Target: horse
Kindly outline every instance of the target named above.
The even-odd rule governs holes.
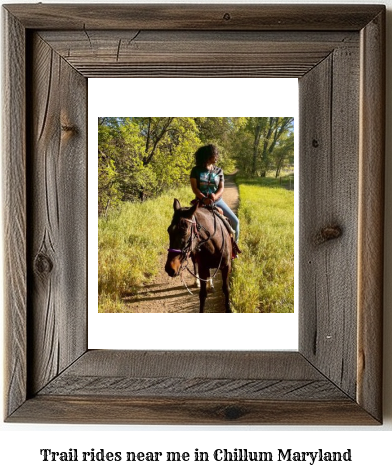
[[[231,312],[229,298],[229,277],[232,266],[232,239],[227,227],[215,211],[202,206],[197,202],[191,207],[182,208],[178,200],[174,199],[173,207],[174,213],[171,224],[168,228],[170,243],[165,269],[166,273],[171,277],[179,276],[182,271],[186,269],[200,280],[200,290],[199,294],[200,306],[200,313],[204,312],[207,290],[207,281],[211,278],[210,269],[216,269],[212,278],[217,274],[218,270],[221,271],[223,283],[222,287],[225,300],[225,312]],[[189,259],[194,262],[194,268],[199,270],[193,273],[188,267]]]

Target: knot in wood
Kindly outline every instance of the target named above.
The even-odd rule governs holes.
[[[231,20],[231,15],[229,13],[225,13],[223,17],[223,19],[227,21]]]
[[[75,133],[77,132],[77,128],[75,126],[69,125],[61,125],[61,130],[65,132],[70,132]]]
[[[312,146],[315,148],[319,147],[319,143],[317,139],[313,139],[312,142]]]
[[[225,408],[223,413],[224,413],[225,418],[229,420],[235,420],[239,418],[244,414],[240,407],[234,406],[230,406]]]
[[[342,235],[342,230],[340,226],[336,225],[330,225],[332,226],[327,226],[321,229],[317,235],[316,236],[316,244],[320,244],[325,242],[331,240],[338,238]]]
[[[48,274],[52,271],[53,267],[53,263],[51,259],[45,254],[41,252],[36,256],[34,263],[34,267],[37,272],[41,274]]]

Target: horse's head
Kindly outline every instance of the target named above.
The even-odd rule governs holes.
[[[182,263],[190,254],[192,247],[192,228],[194,225],[194,214],[198,206],[198,202],[192,208],[181,208],[180,202],[176,199],[175,199],[173,204],[174,212],[173,218],[168,230],[170,241],[165,269],[169,276],[173,277],[179,275]]]

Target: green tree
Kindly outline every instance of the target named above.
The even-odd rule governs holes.
[[[194,164],[194,154],[198,147],[204,144],[213,143],[217,145],[220,151],[220,165],[227,174],[237,169],[244,174],[254,176],[265,176],[266,172],[274,169],[277,176],[285,164],[293,160],[293,118],[286,117],[102,117],[98,121],[98,158],[99,180],[98,186],[99,214],[106,213],[109,207],[114,207],[122,200],[141,200],[158,195],[166,190],[182,184],[188,184],[190,171]]]
[[[293,117],[249,117],[243,119],[239,129],[233,141],[233,154],[237,161],[237,166],[244,174],[254,176],[265,176],[268,171],[274,168],[274,151],[277,146],[283,146],[283,142],[287,140],[290,130],[292,133],[293,123]]]
[[[231,144],[233,137],[238,132],[238,119],[231,117],[199,117],[195,119],[199,132],[199,137],[202,143],[205,144],[211,143],[217,145],[220,151],[219,164],[225,171],[225,173],[232,173],[235,169],[235,161],[233,158],[231,151]]]
[[[199,131],[193,118],[128,117],[122,118],[99,118],[98,149],[99,183],[99,207],[100,213],[110,205],[115,203],[113,196],[118,200],[137,200],[155,196],[169,188],[188,181],[190,170],[193,165],[193,154],[201,142],[199,138]]]
[[[113,207],[117,205],[123,197],[119,185],[119,176],[117,170],[117,162],[119,158],[118,150],[121,143],[121,137],[118,132],[117,123],[113,118],[99,118],[98,123],[98,210],[99,214],[106,213],[110,206]]]
[[[275,177],[278,178],[283,168],[288,165],[292,166],[294,163],[294,134],[291,130],[286,130],[284,138],[280,140],[272,154],[272,158],[275,169]]]

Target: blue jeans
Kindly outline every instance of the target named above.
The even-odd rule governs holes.
[[[230,208],[223,200],[222,198],[215,202],[215,205],[221,209],[226,217],[229,219],[231,226],[235,232],[235,241],[238,242],[240,229],[240,225],[239,220],[238,218]]]

